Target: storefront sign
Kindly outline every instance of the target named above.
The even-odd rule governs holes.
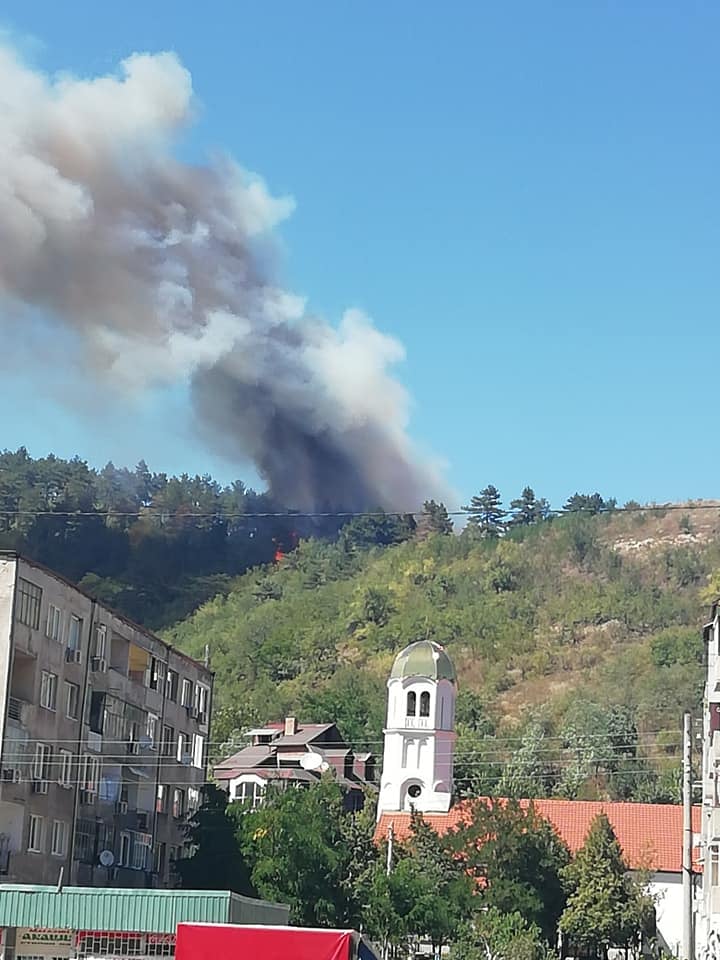
[[[70,957],[73,944],[73,932],[66,929],[36,928],[18,928],[16,932],[16,944],[15,951],[17,956],[30,955],[44,957]]]

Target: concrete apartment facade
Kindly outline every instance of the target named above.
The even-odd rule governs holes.
[[[198,802],[206,772],[213,676],[207,667],[177,651],[145,629],[107,608],[52,571],[10,552],[0,550],[0,882],[57,884],[62,869],[64,883],[94,886],[165,887],[173,883],[171,861],[181,856],[184,846],[183,819]]]
[[[713,605],[709,622],[704,627],[707,671],[703,709],[702,826],[703,875],[702,896],[697,915],[695,942],[697,957],[720,960],[720,600]]]

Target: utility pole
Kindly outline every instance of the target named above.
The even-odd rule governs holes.
[[[691,715],[688,711],[684,714],[683,737],[683,838],[682,861],[683,911],[683,960],[694,960],[693,938],[693,887],[692,864],[693,837],[692,828],[692,754]]]

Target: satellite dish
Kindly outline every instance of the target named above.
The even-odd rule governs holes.
[[[101,865],[108,868],[113,866],[115,860],[113,852],[111,850],[105,849],[99,855],[99,860]]]
[[[299,763],[304,770],[313,771],[320,769],[327,768],[327,765],[323,758],[319,753],[309,752],[301,757]]]

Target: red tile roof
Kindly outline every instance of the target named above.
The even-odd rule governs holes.
[[[580,801],[556,799],[519,800],[521,806],[527,808],[532,802],[537,812],[552,824],[573,853],[582,847],[592,820],[603,811],[610,820],[629,866],[635,869],[647,869],[656,872],[681,872],[683,808],[679,805]],[[461,822],[467,816],[471,800],[455,805],[447,814],[424,814],[425,821],[441,835]],[[395,839],[406,839],[410,831],[410,813],[384,813],[377,825],[375,835],[376,843],[385,838],[392,822]],[[699,835],[701,827],[701,811],[699,807],[693,807],[693,832]]]

